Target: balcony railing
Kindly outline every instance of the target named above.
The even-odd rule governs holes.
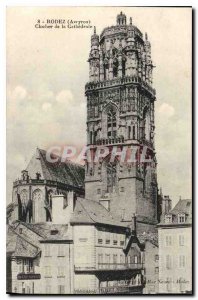
[[[98,265],[98,269],[101,270],[129,270],[127,269],[135,270],[139,270],[143,269],[143,265],[140,263],[99,263]]]
[[[100,139],[99,138],[96,142],[97,145],[101,145],[114,144],[120,144],[124,143],[124,137],[113,137],[115,138]]]
[[[84,263],[86,264],[81,264],[75,265],[75,271],[108,271],[125,270],[142,270],[143,268],[143,264],[141,263],[98,263],[97,265]]]
[[[107,80],[95,82],[88,82],[85,87],[85,90],[88,91],[88,90],[104,88],[114,86],[131,83],[141,84],[141,86],[147,90],[154,96],[156,92],[150,85],[139,77],[137,76],[126,76],[122,78],[115,78],[111,80]]]

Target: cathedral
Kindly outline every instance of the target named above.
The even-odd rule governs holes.
[[[141,162],[138,153],[136,163],[131,163],[121,162],[118,157],[112,162],[108,155],[100,159],[98,163],[92,162],[87,162],[85,172],[85,195],[87,199],[92,199],[104,203],[109,210],[116,215],[121,220],[127,222],[131,219],[132,214],[137,214],[138,227],[140,231],[145,231],[152,230],[157,221],[157,197],[158,191],[156,171],[156,162],[154,138],[155,123],[154,120],[155,90],[152,86],[152,72],[154,68],[151,57],[151,46],[147,34],[143,35],[139,29],[134,25],[131,17],[129,24],[127,24],[126,15],[121,12],[117,17],[115,26],[105,28],[99,36],[94,28],[94,33],[91,38],[91,48],[88,61],[89,63],[89,81],[86,85],[85,92],[87,99],[87,143],[91,148],[94,156],[98,148],[104,146],[109,147],[109,154],[115,145],[120,151],[125,152],[129,149],[139,149],[139,153],[146,149],[152,163]]]
[[[89,67],[89,81],[85,86],[85,94],[87,101],[87,146],[90,150],[92,158],[96,157],[99,150],[108,149],[107,154],[103,153],[98,159],[86,160],[83,166],[68,161],[64,163],[59,160],[55,163],[47,162],[46,151],[37,149],[26,169],[21,172],[21,177],[14,182],[12,201],[7,208],[8,232],[7,254],[8,264],[8,290],[15,293],[70,294],[89,289],[98,293],[110,293],[141,294],[145,288],[145,269],[149,269],[149,275],[152,279],[159,275],[154,272],[158,267],[158,247],[156,225],[162,212],[163,195],[158,196],[157,172],[157,164],[154,139],[155,131],[154,109],[156,97],[155,90],[152,86],[152,72],[154,67],[151,57],[151,46],[147,34],[143,34],[133,23],[131,17],[128,23],[125,13],[117,14],[116,25],[104,28],[99,37],[95,27],[91,40],[91,47],[88,59]],[[134,150],[135,161],[121,159],[121,153],[127,153]],[[149,284],[146,284],[146,293],[150,293]],[[111,159],[116,146],[115,159]],[[59,244],[63,244],[64,255]],[[145,160],[141,160],[144,152]]]

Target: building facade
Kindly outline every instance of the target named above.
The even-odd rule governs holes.
[[[159,293],[192,293],[192,205],[191,200],[181,200],[181,198],[174,208],[166,213],[161,221],[158,225],[159,247]]]
[[[154,137],[155,124],[154,117],[155,91],[152,86],[152,77],[153,65],[151,57],[151,46],[146,33],[145,38],[140,30],[132,23],[132,17],[128,25],[125,15],[121,12],[117,17],[116,25],[104,29],[99,38],[95,29],[91,39],[91,48],[89,56],[89,81],[86,85],[85,92],[87,99],[87,144],[91,149],[92,157],[96,157],[100,147],[106,147],[108,154],[102,156],[97,163],[93,161],[87,161],[85,173],[85,188],[86,198],[98,201],[108,200],[110,209],[120,220],[129,221],[134,212],[137,216],[137,222],[140,231],[150,231],[157,222],[157,187],[156,164]],[[127,155],[131,151],[137,151],[135,156],[137,163],[123,161],[118,153],[112,162],[109,155],[116,146],[117,151]],[[146,158],[150,157],[150,163],[142,163],[140,154],[145,150]]]
[[[94,201],[89,201],[82,198],[75,199],[72,192],[69,196],[68,206],[64,209],[64,195],[53,196],[52,202],[58,203],[62,203],[62,206],[56,205],[54,210],[53,222],[32,223],[28,223],[17,221],[9,225],[7,237],[7,291],[12,293],[33,294],[90,294],[143,294],[144,282],[143,273],[144,245],[140,243],[133,229],[134,225],[127,227],[122,223],[117,221],[101,204]],[[65,224],[61,224],[59,216],[60,214],[65,216]]]

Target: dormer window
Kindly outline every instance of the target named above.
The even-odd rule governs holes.
[[[168,214],[170,215],[165,215],[165,223],[172,223],[172,215]]]
[[[184,213],[180,214],[182,213],[178,214],[178,223],[184,223],[186,220],[185,214]]]

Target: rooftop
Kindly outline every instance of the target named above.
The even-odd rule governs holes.
[[[6,249],[7,255],[9,255],[15,257],[22,257],[33,258],[37,256],[40,251],[40,249],[36,246],[28,241],[21,235],[20,235],[10,226],[9,226],[7,234]]]
[[[83,187],[84,185],[84,178],[85,174],[83,165],[77,164],[76,164],[70,161],[63,162],[62,163],[60,158],[61,157],[55,156],[58,157],[58,161],[53,163],[48,161],[46,157],[46,151],[41,149],[37,148],[36,152],[33,156],[28,165],[26,169],[31,180],[36,178],[36,173],[39,174],[39,179],[44,180],[58,182],[67,185],[78,187]]]
[[[128,227],[124,223],[117,220],[103,205],[98,202],[86,199],[78,198],[76,202],[76,207],[75,207],[73,215],[71,219],[71,223],[76,224],[74,223],[102,224],[114,226],[124,227]]]

